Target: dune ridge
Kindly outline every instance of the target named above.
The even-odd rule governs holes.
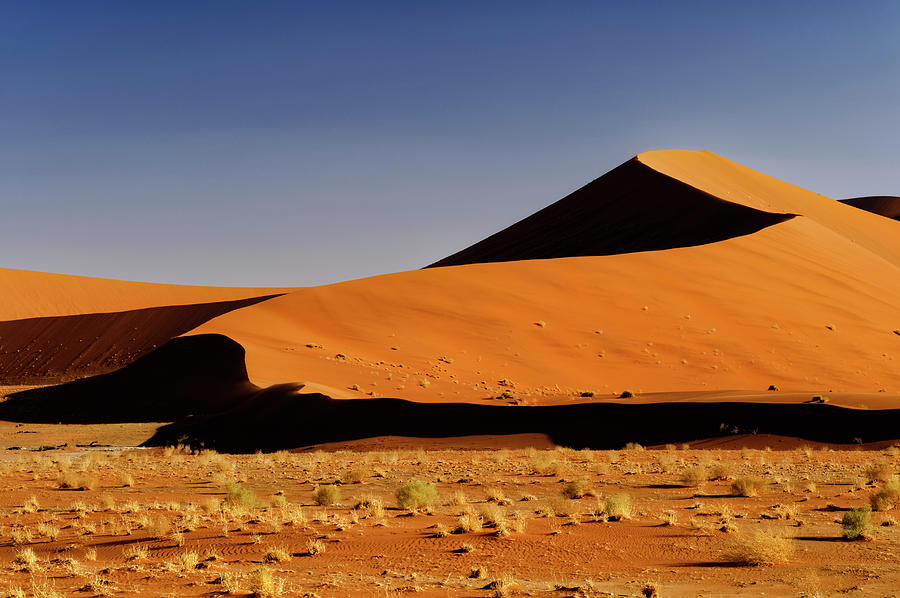
[[[118,312],[154,307],[195,304],[244,299],[275,294],[295,289],[238,287],[214,287],[148,283],[0,268],[0,288],[4,289],[0,302],[0,321],[42,317]]]
[[[584,256],[594,256],[658,250],[707,244],[749,234],[791,218],[793,214],[768,211],[725,200],[662,173],[643,163],[639,155],[553,204],[467,248],[426,267],[437,267],[492,262]]]
[[[868,196],[866,197],[850,198],[840,200],[841,202],[866,211],[895,220],[900,220],[900,197],[894,196]]]

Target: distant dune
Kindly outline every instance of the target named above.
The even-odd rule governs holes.
[[[900,220],[900,197],[892,196],[870,196],[866,197],[852,198],[841,200],[842,202],[867,211],[879,215],[896,220]]]
[[[223,404],[212,395],[189,400],[191,392],[212,393],[208,386],[166,380],[166,368],[157,369],[161,384],[139,404],[149,405],[153,396],[180,396],[197,417],[231,407],[289,417],[297,381],[336,398],[398,397],[425,403],[484,403],[498,405],[564,405],[575,402],[605,402],[627,389],[640,395],[658,392],[657,401],[691,401],[710,391],[744,390],[742,402],[803,402],[814,394],[827,394],[835,404],[895,408],[900,384],[900,222],[774,179],[708,152],[660,151],[641,154],[559,202],[428,268],[318,287],[293,289],[224,289],[149,285],[0,270],[6,291],[0,305],[0,383],[60,380],[128,365],[177,335],[227,340],[246,350],[246,378]],[[85,391],[88,382],[18,396],[8,409],[21,414],[31,399],[58,406],[104,394]],[[465,434],[549,433],[529,425],[504,432],[468,425]],[[206,439],[209,430],[195,418],[190,433]],[[406,430],[385,425],[382,434],[401,434]],[[251,416],[233,410],[234,422]],[[362,407],[348,412],[368,417]],[[765,394],[771,384],[783,392]]]

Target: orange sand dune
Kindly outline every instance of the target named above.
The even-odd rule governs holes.
[[[772,383],[786,390],[899,391],[900,315],[895,299],[900,296],[900,269],[882,257],[810,219],[800,217],[746,236],[710,245],[625,255],[469,265],[401,273],[298,291],[215,318],[194,331],[225,333],[246,347],[249,376],[258,385],[309,378],[334,387],[359,387],[358,395],[401,396],[424,400],[471,400],[499,396],[505,389],[527,402],[583,390],[602,394],[622,391],[686,391],[706,389],[765,389]],[[507,378],[514,386],[498,384]]]
[[[841,200],[841,202],[866,211],[896,220],[900,220],[900,197],[892,196],[872,196],[868,197],[864,197],[845,199]]]
[[[875,392],[900,390],[900,308],[900,224],[779,181],[707,152],[666,151],[641,154],[636,161],[716,197],[764,213],[798,215],[749,234],[710,244],[620,255],[465,265],[401,273],[299,291],[213,319],[195,331],[228,334],[246,347],[250,378],[260,385],[307,379],[376,396],[405,396],[420,400],[485,399],[507,393],[506,402],[572,400],[576,390],[608,396],[619,391],[693,391],[707,389],[766,389],[771,383],[788,390]],[[666,197],[650,197],[647,206],[659,205]],[[631,168],[636,177],[644,170]]]
[[[641,154],[620,171],[613,190],[644,189],[645,195],[619,194],[619,201],[631,202],[622,211],[633,235],[672,248],[628,253],[627,235],[616,237],[612,255],[473,264],[399,273],[315,288],[306,288],[216,317],[186,333],[223,333],[245,346],[250,380],[259,385],[311,380],[314,387],[340,389],[348,396],[396,396],[428,401],[499,399],[505,403],[566,402],[582,391],[606,398],[627,388],[635,392],[781,388],[795,391],[900,392],[900,331],[900,224],[779,181],[707,152],[664,151]],[[3,270],[0,279],[10,291],[0,302],[0,314],[9,319],[249,298],[284,289],[219,289],[140,284]],[[689,219],[658,218],[659,210],[670,216],[680,197],[695,210]],[[549,226],[560,246],[570,243],[567,227]],[[580,219],[589,221],[591,201],[580,199]],[[539,237],[542,249],[552,248],[552,236]],[[601,177],[589,186],[602,199]],[[698,219],[712,231],[695,227]]]
[[[0,268],[0,322],[28,318],[114,312],[154,307],[203,303],[243,299],[278,293],[284,290],[276,288],[253,288],[209,287],[145,283],[37,272]]]

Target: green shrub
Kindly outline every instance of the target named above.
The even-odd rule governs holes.
[[[860,508],[853,508],[845,512],[841,523],[843,530],[843,537],[847,540],[855,540],[861,538],[866,538],[870,536],[872,528],[871,517],[871,508],[867,506]]]
[[[326,485],[318,488],[315,494],[315,500],[318,505],[323,506],[328,506],[336,504],[340,501],[341,497],[339,487],[332,485]]]
[[[403,508],[411,510],[417,510],[425,507],[434,505],[438,500],[438,494],[437,490],[433,484],[428,482],[413,480],[402,485],[396,492],[396,497],[399,505]]]

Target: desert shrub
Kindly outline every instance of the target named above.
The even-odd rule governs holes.
[[[890,479],[883,484],[870,498],[870,503],[872,508],[877,511],[889,510],[897,506],[900,501],[900,482],[896,479]]]
[[[630,519],[633,509],[630,497],[626,494],[619,494],[607,498],[604,505],[602,513],[608,520],[615,521],[623,519]]]
[[[497,527],[506,523],[506,515],[503,508],[495,504],[487,503],[480,509],[481,519],[486,527]]]
[[[305,552],[307,556],[312,556],[323,553],[325,550],[325,544],[321,540],[317,539],[311,539],[306,542]]]
[[[735,496],[750,497],[757,496],[765,487],[766,483],[764,479],[753,477],[741,477],[733,481],[731,485],[731,493]]]
[[[255,494],[252,489],[248,488],[237,482],[227,482],[225,485],[225,496],[222,502],[222,506],[231,509],[247,509],[252,508],[256,505],[257,499]]]
[[[886,482],[890,480],[894,473],[893,468],[887,463],[881,462],[870,464],[865,470],[865,477],[867,482]]]
[[[262,598],[267,597],[281,595],[281,584],[278,584],[270,569],[262,567],[251,572],[250,577],[250,588],[254,595]]]
[[[853,508],[844,513],[841,523],[843,530],[843,537],[847,540],[853,540],[870,537],[872,528],[871,517],[871,508],[867,506],[860,508]]]
[[[468,511],[459,516],[456,527],[453,531],[453,533],[471,533],[481,530],[483,526],[483,522],[480,517],[473,512]]]
[[[548,452],[542,452],[533,456],[531,460],[531,465],[534,472],[539,475],[556,475],[559,471],[560,466],[556,459]]]
[[[635,395],[629,390],[625,390],[620,393],[619,398],[631,398]]]
[[[706,481],[708,478],[708,474],[706,468],[698,465],[699,466],[693,466],[686,469],[682,472],[681,479],[682,484],[689,487],[695,487]]]
[[[728,547],[723,551],[722,556],[725,561],[736,564],[752,566],[761,565],[771,565],[788,561],[793,552],[793,545],[789,539],[767,531],[758,531],[734,539]]]
[[[370,518],[380,519],[384,514],[384,509],[382,501],[380,499],[370,496],[365,496],[356,502],[353,510],[362,512],[361,516],[363,519]]]
[[[732,476],[732,468],[729,464],[723,463],[716,463],[709,468],[707,476],[709,480],[729,480]]]
[[[40,570],[39,560],[35,552],[30,548],[26,548],[17,552],[12,562],[16,567],[19,570],[27,572],[34,572]]]
[[[367,478],[371,476],[372,472],[367,467],[361,466],[356,466],[345,472],[342,477],[342,482],[346,484],[358,484],[363,482]]]
[[[32,513],[36,512],[40,509],[40,505],[36,497],[32,495],[25,500],[22,508],[23,512],[28,513]]]
[[[436,504],[438,500],[438,491],[432,483],[417,480],[413,480],[402,485],[396,492],[396,497],[399,505],[403,508],[411,510],[416,510]]]
[[[623,448],[623,450],[638,451],[644,451],[645,447],[638,443],[634,442],[628,442]]]
[[[338,487],[333,485],[326,485],[318,488],[315,493],[315,503],[321,506],[328,506],[336,504],[340,501],[341,497],[340,491]]]
[[[672,510],[663,510],[661,516],[663,521],[663,525],[668,526],[672,526],[677,524],[677,515],[676,511]]]
[[[91,490],[97,487],[98,482],[96,477],[72,472],[61,472],[57,478],[57,485],[59,489]]]
[[[587,480],[580,479],[568,482],[562,491],[563,497],[570,499],[579,499],[593,494],[592,488]]]
[[[279,547],[272,547],[267,550],[263,558],[264,563],[276,563],[290,560],[291,557],[290,552],[283,548]]]

